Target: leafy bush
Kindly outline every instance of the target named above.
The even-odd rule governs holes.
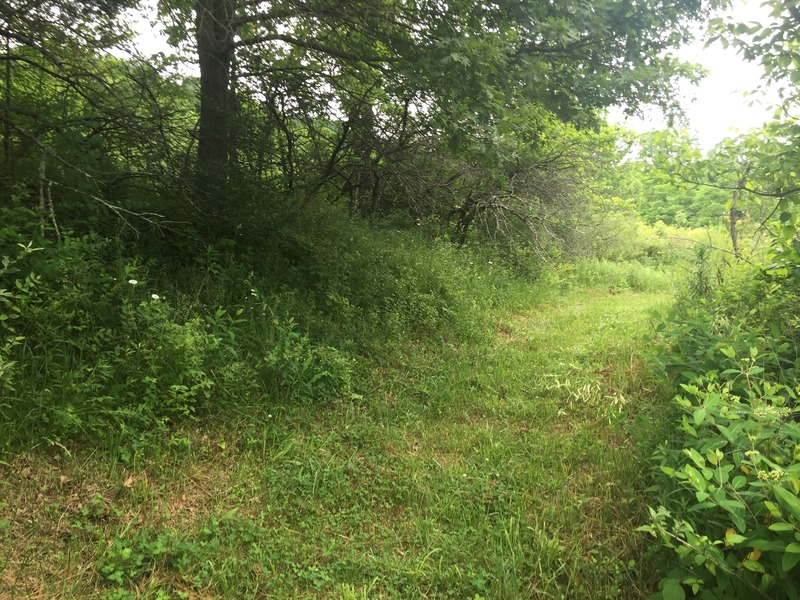
[[[313,346],[307,336],[297,332],[295,319],[291,318],[285,322],[275,321],[275,339],[263,359],[262,376],[268,384],[276,386],[291,398],[306,401],[346,397],[352,393],[351,382],[351,371],[347,359],[335,348],[327,346]]]
[[[15,256],[3,256],[0,262],[0,284],[8,285],[8,288],[0,287],[0,307],[4,308],[0,316],[0,376],[0,393],[12,393],[14,389],[15,367],[16,361],[12,360],[13,349],[24,341],[24,337],[17,335],[14,321],[20,317],[21,310],[17,300],[30,294],[38,282],[38,277],[29,273],[24,277],[9,281],[11,275],[20,271],[17,263],[23,262],[27,255],[42,249],[34,248],[31,241],[26,244],[19,244]]]
[[[333,211],[328,219],[305,228],[295,221],[257,252],[252,247],[237,254],[233,244],[222,241],[210,248],[182,248],[180,260],[166,261],[170,248],[160,243],[158,252],[131,254],[120,241],[93,235],[75,237],[64,231],[60,243],[41,237],[42,250],[34,253],[32,245],[20,247],[23,227],[38,229],[38,222],[28,223],[22,214],[2,247],[7,256],[0,274],[0,301],[4,307],[0,330],[0,423],[6,424],[1,444],[41,442],[64,443],[69,439],[107,440],[118,446],[120,438],[137,439],[145,432],[231,404],[276,400],[315,402],[352,396],[356,385],[353,380],[354,354],[367,352],[388,340],[431,335],[464,336],[477,330],[475,303],[506,295],[509,280],[502,267],[468,250],[460,252],[447,243],[428,240],[415,232],[382,232]]]
[[[466,286],[462,273],[452,273],[458,266],[458,260],[453,258],[453,251],[446,242],[432,243],[419,236],[402,232],[378,232],[328,209],[329,215],[312,223],[298,223],[282,232],[278,252],[291,262],[283,271],[293,277],[287,283],[291,288],[302,290],[304,303],[312,302],[326,322],[336,321],[339,326],[350,324],[351,330],[345,336],[394,338],[412,333],[462,327],[457,318],[468,313],[461,310]],[[335,333],[320,331],[320,338],[341,336],[341,330]]]
[[[639,529],[650,533],[674,553],[675,566],[661,582],[659,598],[684,598],[688,591],[700,598],[799,598],[800,550],[800,411],[797,407],[798,386],[797,327],[792,308],[798,299],[794,283],[750,268],[726,269],[702,286],[692,286],[693,295],[683,300],[660,330],[670,348],[660,359],[662,367],[672,375],[680,393],[676,398],[677,422],[675,435],[654,457],[658,469],[657,506],[650,509],[651,523]]]
[[[748,381],[750,391],[744,398],[733,394],[731,382],[722,383],[709,376],[700,379],[697,385],[682,384],[683,393],[676,400],[681,412],[677,444],[662,449],[658,455],[662,482],[661,506],[650,510],[652,523],[639,529],[651,533],[677,554],[678,564],[662,582],[662,596],[667,599],[684,597],[683,585],[702,598],[800,598],[798,580],[800,557],[800,428],[794,419],[797,390],[758,377],[753,357],[745,360],[739,375]]]
[[[718,282],[703,295],[692,295],[680,301],[676,308],[658,328],[668,349],[658,360],[662,369],[669,373],[676,383],[687,383],[706,373],[715,373],[720,380],[734,382],[734,393],[745,394],[738,369],[740,357],[754,353],[754,369],[761,369],[770,380],[790,385],[797,379],[800,362],[797,345],[799,329],[795,309],[798,294],[791,283],[778,281],[748,269],[727,270],[722,286]]]
[[[61,246],[45,250],[51,262],[39,275],[29,271],[25,278],[4,284],[4,301],[16,318],[7,323],[3,332],[4,363],[16,363],[15,377],[27,384],[23,387],[4,380],[0,419],[16,425],[20,436],[31,437],[22,430],[45,430],[54,441],[74,436],[85,437],[108,434],[109,430],[148,427],[191,414],[208,402],[219,381],[214,366],[225,364],[231,339],[220,328],[220,322],[196,316],[184,321],[177,320],[168,301],[134,277],[146,277],[146,271],[134,264],[121,264],[121,272],[111,273],[115,265],[107,256],[115,251],[110,242],[93,236],[76,239],[67,238]]]
[[[245,362],[237,339],[244,309],[205,311],[200,307],[190,310],[173,308],[173,295],[179,304],[178,289],[165,293],[146,284],[148,270],[131,260],[116,259],[117,245],[94,236],[67,238],[60,245],[48,244],[44,251],[49,261],[37,264],[27,259],[34,249],[29,243],[15,255],[4,257],[0,274],[0,302],[4,308],[0,326],[0,422],[4,423],[5,443],[46,438],[55,443],[71,438],[100,440],[121,434],[129,436],[193,414],[212,405],[213,398],[254,396],[257,364]],[[281,381],[303,386],[302,397],[322,395],[314,387],[322,388],[337,366],[337,381],[347,382],[347,371],[333,351],[310,349],[305,344],[299,353],[297,341],[289,330],[272,337],[276,348],[264,346],[270,340],[262,340],[259,355],[267,356]],[[324,366],[310,380],[299,375],[298,364],[308,370],[308,355],[316,366],[318,356],[325,356]]]
[[[23,209],[13,210],[0,238],[0,250],[6,258],[0,271],[0,302],[4,307],[0,331],[0,445],[89,440],[119,447],[145,444],[150,432],[162,430],[176,421],[251,402],[313,402],[352,397],[364,383],[363,370],[376,354],[402,340],[455,342],[482,335],[482,312],[488,307],[531,301],[528,286],[517,277],[518,266],[488,248],[457,248],[418,229],[399,231],[379,229],[327,205],[312,213],[276,214],[273,235],[249,243],[222,239],[209,246],[184,238],[149,239],[146,245],[96,235],[76,236],[64,230],[58,242],[39,232],[40,222]],[[529,274],[546,279],[531,255],[516,257],[530,264]]]

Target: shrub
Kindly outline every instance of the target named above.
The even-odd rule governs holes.
[[[701,598],[800,598],[800,498],[800,409],[796,408],[798,392],[797,325],[793,307],[797,301],[796,285],[758,270],[736,266],[691,287],[691,293],[659,328],[670,349],[659,358],[663,368],[672,375],[677,387],[675,436],[654,455],[658,480],[656,506],[650,509],[651,522],[639,530],[649,532],[674,553],[674,567],[662,581],[658,598],[684,598],[689,591]],[[699,256],[700,267],[704,267],[704,256]]]
[[[276,387],[290,398],[302,401],[312,401],[346,397],[352,394],[350,367],[346,358],[335,348],[327,346],[313,346],[307,336],[297,332],[295,319],[291,318],[286,322],[275,321],[274,340],[263,358],[261,375],[268,387]]]
[[[657,456],[661,474],[661,506],[650,509],[651,523],[639,529],[654,535],[676,554],[677,565],[661,583],[662,598],[683,598],[685,586],[703,598],[798,598],[800,589],[796,583],[800,570],[800,428],[794,420],[797,411],[792,408],[798,390],[757,377],[758,371],[752,366],[755,356],[747,360],[739,375],[749,382],[749,391],[743,398],[733,393],[731,382],[720,383],[709,375],[690,385],[682,384],[683,393],[675,399],[681,412],[676,444],[661,449]]]
[[[112,434],[146,430],[192,414],[208,405],[220,386],[241,385],[247,378],[234,376],[237,353],[234,345],[236,322],[224,319],[225,311],[206,316],[199,314],[179,318],[169,299],[146,284],[147,271],[134,261],[114,260],[118,248],[113,242],[93,236],[66,239],[43,250],[50,260],[38,275],[29,264],[25,277],[0,279],[2,300],[12,318],[3,321],[0,345],[3,378],[0,387],[0,420],[8,437],[4,441],[40,439],[44,436],[56,443],[69,438],[100,439]]]
[[[292,401],[313,402],[352,397],[359,387],[358,369],[402,341],[453,343],[482,335],[484,310],[493,306],[530,302],[530,289],[514,277],[515,265],[495,256],[491,248],[456,248],[444,240],[430,239],[421,230],[397,231],[378,229],[324,204],[307,213],[277,215],[271,234],[263,240],[217,240],[211,247],[181,238],[150,239],[141,246],[93,234],[78,236],[63,230],[59,242],[40,235],[40,222],[24,209],[13,211],[10,228],[0,231],[0,253],[5,256],[0,275],[0,446],[81,440],[121,447],[145,445],[150,431],[160,431],[177,421],[252,402]]]

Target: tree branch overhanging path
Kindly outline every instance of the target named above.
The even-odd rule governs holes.
[[[162,13],[176,15],[185,36],[192,36],[200,67],[200,119],[197,154],[198,189],[222,195],[230,169],[239,161],[234,123],[233,97],[269,96],[277,87],[290,103],[302,102],[320,116],[331,108],[340,113],[365,102],[382,118],[392,118],[386,108],[411,101],[421,131],[453,126],[465,117],[490,121],[518,102],[538,103],[567,121],[592,122],[594,111],[622,101],[634,109],[644,99],[667,106],[671,101],[664,77],[693,75],[660,54],[663,50],[688,33],[687,19],[700,18],[711,4],[653,2],[632,12],[606,1],[590,7],[571,2],[554,4],[532,1],[485,6],[467,2],[438,3],[425,1],[361,0],[355,2],[287,1],[273,3],[235,0],[198,0],[193,6],[174,0],[162,0]],[[360,98],[339,83],[351,75],[369,87],[379,82],[370,98]],[[666,38],[655,33],[657,26],[671,28],[676,37]],[[289,79],[306,82],[307,91],[285,86]],[[518,96],[511,104],[501,97]]]

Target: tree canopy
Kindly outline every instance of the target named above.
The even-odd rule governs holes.
[[[647,103],[674,110],[673,86],[679,78],[697,76],[696,68],[673,59],[668,51],[690,37],[691,24],[706,17],[720,2],[513,1],[489,3],[382,0],[335,1],[161,0],[158,15],[177,51],[174,59],[113,58],[108,51],[131,36],[122,18],[135,1],[69,3],[53,0],[46,4],[6,3],[0,14],[0,32],[6,39],[3,114],[6,181],[11,187],[24,178],[35,188],[47,180],[62,186],[52,205],[60,214],[85,214],[58,205],[74,190],[93,195],[119,215],[159,212],[165,219],[188,220],[207,233],[226,236],[261,219],[269,198],[282,197],[303,206],[314,198],[346,201],[350,211],[375,217],[402,209],[415,219],[431,216],[450,222],[461,242],[475,225],[508,230],[510,218],[531,233],[561,230],[555,220],[581,220],[568,204],[588,197],[574,181],[594,158],[571,132],[599,128],[606,108],[617,104],[632,112]],[[174,77],[165,69],[169,59],[196,66],[198,76]],[[44,161],[65,166],[72,176],[59,177]],[[264,192],[245,191],[248,184]]]

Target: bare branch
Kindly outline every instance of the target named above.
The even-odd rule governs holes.
[[[98,195],[74,188],[45,178],[46,156],[51,156],[67,167],[80,174],[96,184],[95,178],[84,170],[66,160],[37,138],[19,126],[4,117],[0,116],[0,120],[7,123],[21,135],[28,139],[41,149],[43,153],[39,171],[40,179],[40,207],[44,215],[46,205],[44,186],[45,182],[50,186],[55,184],[64,189],[86,195],[107,208],[117,215],[125,225],[137,232],[136,228],[131,225],[126,216],[133,216],[157,227],[163,226],[164,222],[155,220],[155,218],[164,219],[162,215],[149,212],[139,213],[110,203]],[[49,203],[52,209],[52,198]]]

